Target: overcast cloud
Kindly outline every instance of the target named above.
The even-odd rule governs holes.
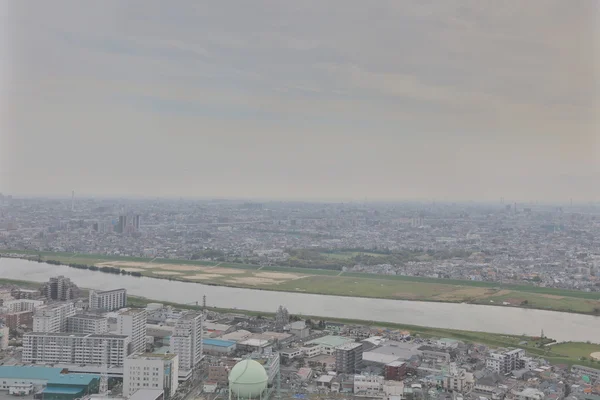
[[[122,195],[342,199],[468,199],[561,200],[600,200],[600,2],[579,0],[312,1],[209,1],[106,0],[90,2],[57,0],[41,2],[21,0],[0,2],[0,192],[26,195],[45,194],[70,196],[71,189],[82,195]]]

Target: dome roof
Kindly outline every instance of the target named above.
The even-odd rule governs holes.
[[[237,363],[232,369],[229,374],[229,385],[232,396],[245,399],[258,398],[267,386],[268,378],[267,374],[263,366],[255,360],[246,359]]]

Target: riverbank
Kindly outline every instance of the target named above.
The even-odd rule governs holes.
[[[104,270],[104,272],[118,273],[184,282],[194,282],[209,285],[262,290],[356,297],[452,303],[463,303],[525,308],[595,315],[600,315],[600,292],[585,292],[524,285],[520,285],[407,276],[393,276],[295,268],[224,263],[190,260],[154,259],[86,254],[42,252],[22,250],[0,250],[1,253],[39,261]]]
[[[302,318],[310,319],[314,321],[323,320],[347,324],[364,325],[376,328],[406,330],[410,331],[412,335],[418,335],[422,337],[451,338],[470,343],[479,343],[494,347],[515,347],[524,349],[533,355],[544,357],[554,364],[565,364],[569,365],[578,364],[585,365],[596,368],[600,368],[600,362],[592,362],[585,354],[600,351],[600,345],[576,342],[544,346],[550,340],[542,341],[538,338],[522,335],[510,335],[451,329],[436,328],[405,324],[368,321],[356,319],[331,318],[315,315],[302,315]],[[128,295],[128,301],[131,306],[144,307],[149,303],[160,303],[182,309],[198,310],[202,308],[197,306],[151,299],[143,297]],[[271,317],[275,313],[251,311],[250,310],[207,307],[207,310],[222,313],[235,313],[247,315]],[[38,288],[40,283],[21,280],[0,279],[0,285],[15,285],[27,288]],[[582,361],[582,356],[588,359]]]

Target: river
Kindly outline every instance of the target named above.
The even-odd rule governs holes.
[[[179,303],[202,302],[203,295],[207,295],[207,304],[212,307],[231,308],[267,312],[274,312],[279,305],[287,307],[290,313],[335,318],[356,319],[370,321],[381,321],[422,326],[499,333],[536,336],[543,330],[545,335],[559,341],[585,341],[600,342],[600,317],[586,315],[509,307],[462,304],[344,297],[212,286],[195,283],[179,282],[153,278],[125,276],[53,265],[17,259],[0,258],[0,278],[45,282],[52,276],[63,275],[70,277],[79,287],[104,290],[119,288],[126,288],[129,294],[157,300]]]

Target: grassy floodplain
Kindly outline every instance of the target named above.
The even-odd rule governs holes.
[[[600,292],[587,292],[539,287],[531,285],[502,284],[498,283],[421,277],[342,272],[333,270],[268,266],[260,267],[256,265],[211,262],[195,260],[155,259],[85,254],[7,250],[2,250],[0,253],[9,253],[38,258],[44,261],[52,260],[67,264],[72,263],[79,264],[116,267],[131,272],[138,272],[144,276],[156,278],[203,283],[224,286],[252,288],[270,290],[346,296],[425,301],[450,302],[522,307],[578,313],[600,315]]]

